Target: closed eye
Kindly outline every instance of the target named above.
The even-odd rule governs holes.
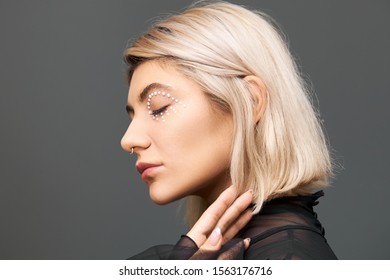
[[[156,110],[154,110],[152,111],[152,115],[155,117],[157,117],[166,111],[167,109],[170,105],[165,105],[167,106],[164,106]]]

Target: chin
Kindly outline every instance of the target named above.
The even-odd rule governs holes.
[[[162,205],[168,204],[178,200],[190,194],[184,191],[182,186],[177,186],[170,184],[154,182],[150,184],[149,185],[149,194],[150,198],[155,204]]]
[[[153,202],[158,205],[164,205],[172,202],[176,200],[178,199],[172,196],[172,195],[165,191],[160,190],[156,190],[156,188],[150,187],[149,192],[150,197]]]
[[[158,205],[165,205],[171,202],[173,201],[171,200],[165,199],[161,197],[157,196],[154,196],[150,194],[150,197],[153,202]]]

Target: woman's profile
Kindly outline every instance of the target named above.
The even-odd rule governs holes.
[[[132,120],[121,142],[123,149],[137,157],[136,167],[149,188],[150,197],[156,204],[165,204],[187,197],[188,233],[180,238],[176,245],[155,246],[137,255],[131,259],[336,259],[335,255],[325,239],[324,231],[313,209],[332,175],[332,164],[326,140],[320,124],[319,116],[310,101],[310,94],[282,37],[268,16],[260,12],[254,12],[240,6],[224,2],[211,3],[199,3],[178,14],[157,22],[125,50],[124,57],[128,67],[129,90],[126,110]]]

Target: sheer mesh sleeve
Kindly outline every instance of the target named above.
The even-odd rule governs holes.
[[[260,213],[253,218],[240,235],[251,237],[251,244],[245,255],[244,259],[338,259],[325,239],[325,231],[318,219],[312,207],[318,204],[318,198],[324,195],[322,191],[309,196],[286,197],[275,199],[266,203]]]
[[[328,259],[337,259],[337,258],[323,237],[317,233],[306,228],[292,228],[285,228],[256,242],[252,243],[245,255],[245,259],[266,259],[283,260],[306,259],[306,260],[313,259],[327,260]]]
[[[189,259],[195,260],[204,259],[291,259],[338,259],[325,239],[325,232],[316,215],[312,207],[318,204],[318,198],[322,196],[324,192],[320,191],[310,196],[299,196],[278,198],[265,203],[259,214],[255,215],[242,231],[235,238],[224,244],[220,250],[216,251],[210,251],[200,250],[192,239],[184,235],[179,240],[176,245],[161,245],[155,246],[129,259],[178,259],[182,260]],[[250,246],[245,252],[244,239],[244,238],[251,237]]]
[[[216,251],[203,250],[199,249],[194,241],[186,235],[182,235],[179,241],[174,245],[159,245],[152,247],[145,251],[128,259],[131,260],[138,260],[142,259],[145,260],[149,259],[160,260],[189,260],[187,259],[196,260],[207,260],[218,259],[222,260],[237,259],[243,259],[245,246],[242,238],[236,238],[224,244],[220,250]]]

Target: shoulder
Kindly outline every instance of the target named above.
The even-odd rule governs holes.
[[[289,260],[296,259],[338,259],[328,244],[324,236],[314,231],[300,227],[290,227],[288,228],[283,228],[253,243],[246,252],[245,259],[269,259],[280,260],[285,259]]]
[[[254,216],[243,233],[243,237],[249,236],[252,238],[250,248],[246,251],[245,259],[337,259],[329,245],[324,235],[325,231],[317,218],[317,215],[312,208],[318,203],[318,198],[323,195],[323,192],[318,192],[312,195],[278,198],[266,203],[260,213]]]

